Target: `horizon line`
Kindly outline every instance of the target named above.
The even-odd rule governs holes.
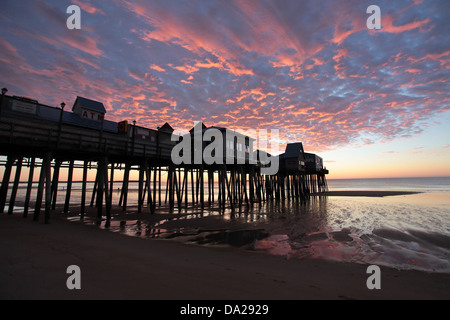
[[[374,177],[352,178],[327,178],[327,180],[358,180],[377,179],[408,179],[429,178],[450,178],[450,176],[409,176],[407,177]],[[73,180],[72,183],[81,183],[84,181],[80,180]],[[61,180],[57,183],[66,183],[69,181],[67,180]],[[95,180],[88,180],[87,183],[95,183]],[[139,182],[139,180],[129,180],[129,184],[131,182]],[[28,180],[24,181],[19,181],[19,183],[28,183]],[[113,180],[113,182],[123,182],[123,180]],[[38,180],[33,180],[33,183],[37,183],[40,181]],[[13,181],[8,182],[13,184]],[[167,182],[163,180],[162,180],[161,182]]]

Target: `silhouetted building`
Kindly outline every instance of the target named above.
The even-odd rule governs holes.
[[[303,145],[300,141],[296,143],[291,143],[287,144],[286,148],[284,153],[280,155],[280,166],[282,170],[291,171],[305,171],[305,161]]]
[[[317,155],[312,153],[305,153],[307,152],[304,153],[305,159],[306,169],[308,173],[312,173],[321,171],[323,168],[323,159]]]

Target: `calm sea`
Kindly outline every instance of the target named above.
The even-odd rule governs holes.
[[[107,227],[112,231],[122,233],[129,236],[171,238],[175,235],[199,234],[203,228],[208,229],[208,236],[214,233],[214,228],[224,231],[230,222],[244,222],[257,230],[261,226],[269,235],[253,242],[252,249],[290,258],[320,258],[391,266],[400,269],[414,269],[450,273],[450,177],[434,178],[347,179],[328,180],[330,191],[357,190],[373,190],[416,191],[420,194],[383,197],[354,197],[342,196],[316,197],[306,204],[290,201],[279,204],[267,203],[243,209],[239,212],[232,214],[229,209],[223,214],[219,214],[217,210],[205,210],[199,214],[198,209],[183,209],[180,215],[180,221],[164,220],[154,223],[145,222],[145,212],[141,220],[114,221]],[[81,183],[73,183],[71,202],[75,207],[70,209],[76,218],[76,208],[81,198]],[[130,185],[129,206],[137,206],[137,183]],[[25,184],[18,189],[17,204],[23,203],[25,196]],[[119,191],[120,183],[116,182],[114,186],[113,202],[117,204],[120,195]],[[58,203],[64,203],[65,195],[64,184],[59,185]],[[214,221],[210,224],[192,222],[195,220]],[[18,213],[24,208],[16,207],[14,211]],[[88,191],[92,191],[93,183],[88,185]],[[223,235],[212,239],[224,239]],[[86,202],[90,201],[90,192]],[[226,239],[231,239],[228,233]],[[161,213],[168,213],[162,209]],[[188,227],[193,223],[194,227]]]
[[[328,183],[330,190],[384,190],[430,192],[439,192],[450,193],[450,177],[423,177],[421,178],[384,178],[362,179],[332,179],[328,180]]]

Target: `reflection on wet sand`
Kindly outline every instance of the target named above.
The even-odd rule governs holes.
[[[435,202],[432,206],[424,194],[408,194],[408,195],[379,198],[342,196],[313,197],[307,202],[296,201],[272,202],[250,206],[244,206],[239,210],[233,211],[229,209],[222,211],[212,208],[203,211],[195,208],[184,208],[177,213],[161,210],[152,215],[129,213],[115,213],[111,221],[85,218],[82,223],[95,224],[104,229],[130,236],[145,238],[169,239],[198,245],[230,245],[293,258],[321,258],[354,262],[383,264],[400,268],[450,272],[448,222],[449,211],[442,210],[442,202]],[[77,216],[70,218],[76,220]]]

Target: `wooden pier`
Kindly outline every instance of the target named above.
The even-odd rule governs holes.
[[[97,207],[97,218],[111,218],[111,210],[113,203],[127,210],[131,172],[138,172],[138,212],[154,213],[162,207],[171,210],[192,207],[217,207],[221,210],[238,208],[268,201],[307,201],[312,193],[319,193],[327,189],[326,178],[327,170],[320,167],[313,168],[303,167],[290,168],[281,163],[280,169],[276,175],[265,175],[261,173],[262,162],[237,164],[174,164],[171,158],[172,149],[178,143],[171,140],[173,130],[167,123],[157,130],[141,127],[124,121],[118,123],[105,120],[101,103],[78,97],[71,112],[64,111],[65,103],[58,108],[40,104],[36,101],[2,94],[0,105],[0,165],[4,167],[0,190],[0,213],[4,213],[7,203],[9,215],[13,213],[23,168],[28,168],[27,184],[23,215],[27,217],[30,206],[34,203],[33,220],[38,221],[43,210],[45,223],[49,222],[51,211],[55,211],[61,169],[67,169],[67,180],[64,187],[65,195],[64,212],[70,211],[74,170],[82,170],[82,185],[80,209],[81,217],[86,213],[86,206]],[[95,181],[92,194],[87,195],[88,173],[95,170]],[[40,169],[36,196],[32,195],[34,175]],[[117,170],[123,171],[123,181],[114,181]],[[114,192],[119,187],[120,191],[119,199],[114,199]]]

